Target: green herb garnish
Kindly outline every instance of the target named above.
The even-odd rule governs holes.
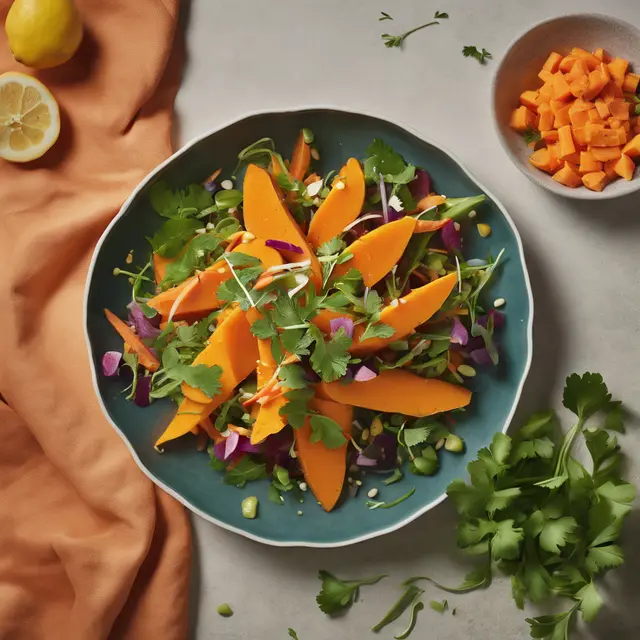
[[[349,608],[357,597],[359,589],[362,586],[375,584],[387,576],[385,575],[380,575],[373,578],[358,580],[348,580],[344,581],[325,570],[320,570],[318,576],[322,583],[321,589],[316,599],[320,609],[328,615],[332,615]]]
[[[492,54],[483,47],[481,51],[476,47],[472,45],[468,45],[463,47],[462,52],[464,57],[472,57],[479,61],[480,64],[484,64],[487,59],[492,59]]]
[[[381,16],[377,19],[380,21],[389,20],[393,20],[392,16],[385,12],[381,11]]]

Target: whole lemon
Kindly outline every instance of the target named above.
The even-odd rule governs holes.
[[[83,30],[79,14],[73,0],[15,0],[8,13],[5,28],[10,48],[17,61],[28,66],[40,69],[53,67],[63,64],[74,55],[82,40]]]

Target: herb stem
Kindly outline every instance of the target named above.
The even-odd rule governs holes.
[[[386,509],[396,506],[406,500],[414,494],[416,489],[413,487],[407,493],[393,501],[389,502],[383,502],[367,501],[367,506],[371,509],[381,508]]]
[[[418,31],[433,25],[436,25],[440,23],[437,21],[433,21],[428,23],[427,23],[410,30],[406,32],[401,36],[403,40],[407,38],[410,35]]]

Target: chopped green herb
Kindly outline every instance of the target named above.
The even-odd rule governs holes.
[[[382,482],[387,486],[399,481],[403,479],[404,475],[401,469],[396,468],[392,474]]]
[[[225,484],[229,484],[241,488],[245,486],[247,482],[259,480],[267,477],[266,468],[265,464],[252,461],[247,455],[238,461],[234,466],[228,469],[224,477]]]
[[[416,32],[428,27],[440,24],[435,19],[434,21],[424,24],[418,27],[412,29],[398,36],[391,35],[386,33],[381,35],[384,41],[385,46],[389,48],[398,47],[402,46],[406,38]]]
[[[392,16],[385,12],[381,11],[381,16],[377,19],[380,21],[389,20],[393,20]]]
[[[408,585],[402,595],[380,621],[372,627],[372,631],[377,632],[386,626],[398,619],[413,603],[418,601],[423,592],[425,591],[414,585]]]
[[[211,195],[202,185],[196,184],[192,184],[183,190],[178,189],[174,193],[164,182],[157,182],[151,189],[149,195],[151,203],[153,207],[159,215],[169,218],[184,218],[198,214],[199,212],[212,206],[213,202]]]
[[[343,581],[327,571],[320,569],[318,577],[322,582],[321,590],[316,598],[320,610],[329,615],[332,615],[351,607],[358,595],[359,588],[362,586],[375,584],[387,576],[381,575],[368,579]]]
[[[536,143],[541,140],[541,133],[538,129],[528,128],[523,132],[523,136],[525,143],[529,145],[529,144]]]
[[[471,45],[472,46],[463,46],[462,52],[464,57],[472,57],[479,61],[480,64],[484,64],[487,59],[492,59],[492,54],[485,49],[479,50],[475,46]]]
[[[444,613],[447,609],[448,607],[448,603],[446,599],[442,601],[439,601],[431,600],[429,604],[430,604],[431,609],[440,613]]]
[[[390,502],[384,502],[374,501],[370,500],[366,502],[367,507],[371,510],[379,508],[387,509],[396,506],[410,497],[415,493],[415,486],[412,489],[402,496]]]
[[[411,607],[410,618],[409,623],[405,631],[398,635],[394,636],[395,640],[406,640],[410,635],[414,629],[417,621],[417,616],[418,612],[424,609],[424,604],[420,601],[414,600]]]
[[[491,565],[488,563],[482,567],[467,574],[462,583],[459,587],[448,587],[443,585],[429,577],[423,576],[419,576],[410,578],[403,583],[406,585],[412,584],[418,581],[425,580],[430,582],[440,589],[452,593],[466,593],[477,589],[486,587],[490,585],[492,576]]]
[[[299,640],[297,633],[292,628],[288,628],[288,635],[294,640]]]
[[[441,11],[436,11],[434,15],[434,19],[448,19],[449,17],[448,13],[440,12]]]

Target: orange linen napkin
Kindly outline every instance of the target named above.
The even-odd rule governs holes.
[[[137,182],[171,152],[170,133],[173,102],[179,81],[181,59],[174,43],[179,0],[78,0],[78,6],[86,29],[83,44],[73,60],[60,68],[37,72],[22,67],[12,59],[2,28],[0,38],[0,71],[17,70],[36,75],[51,89],[62,109],[62,133],[57,145],[40,160],[23,166],[0,162],[0,393],[5,402],[0,401],[0,637],[9,640],[177,639],[185,637],[190,558],[190,536],[186,511],[144,476],[102,414],[92,387],[82,325],[82,301],[88,263],[98,238]],[[10,1],[0,0],[0,19],[3,25]]]

